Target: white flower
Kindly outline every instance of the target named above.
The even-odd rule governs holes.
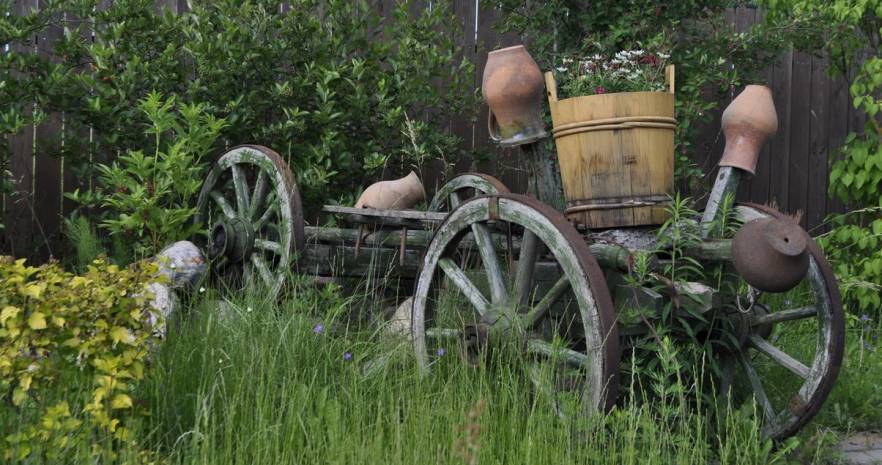
[[[200,287],[198,292],[200,293],[204,293],[206,291],[205,287]]]
[[[665,60],[669,58],[670,58],[670,54],[660,53],[658,55],[661,59]]]
[[[562,59],[562,63],[565,64],[569,64],[573,62],[573,59],[568,57],[566,57]]]
[[[251,313],[253,309],[252,310],[252,306],[251,308],[250,306],[246,308],[246,312]]]
[[[567,68],[565,67],[556,67],[557,71],[562,72],[566,72],[567,70]]]
[[[170,266],[171,269],[174,270],[176,269],[176,264],[172,263]]]

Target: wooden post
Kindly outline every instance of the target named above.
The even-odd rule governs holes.
[[[538,199],[563,213],[565,209],[565,203],[558,162],[550,140],[544,139],[524,146],[520,147],[526,156],[530,193]]]
[[[717,215],[721,206],[725,199],[730,194],[734,196],[737,191],[741,175],[740,169],[727,166],[720,166],[716,180],[704,211],[701,222],[702,233],[702,238],[706,239],[709,234],[711,226]]]

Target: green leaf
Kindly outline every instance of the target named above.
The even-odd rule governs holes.
[[[43,313],[39,312],[33,312],[28,319],[28,326],[33,330],[41,330],[47,328],[47,322],[45,317]]]

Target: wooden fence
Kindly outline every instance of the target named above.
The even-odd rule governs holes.
[[[817,232],[823,228],[823,220],[828,213],[842,211],[844,206],[827,196],[829,160],[849,132],[861,130],[865,121],[862,114],[851,107],[846,82],[842,79],[832,79],[827,75],[828,59],[789,51],[764,73],[773,91],[780,122],[778,132],[764,150],[755,177],[740,189],[739,199],[762,203],[774,202],[785,212],[803,211],[803,225]],[[60,253],[62,219],[74,208],[62,195],[80,186],[63,159],[52,153],[52,148],[64,143],[65,129],[62,115],[52,115],[47,121],[10,138],[14,191],[2,198],[2,212],[6,230],[0,233],[0,253],[43,259]],[[489,0],[454,0],[454,11],[460,22],[461,44],[467,57],[475,63],[474,86],[480,87],[488,50],[519,43],[516,35],[498,35],[493,28],[495,17]],[[522,154],[516,149],[501,150],[491,147],[486,127],[486,108],[481,107],[476,124],[463,120],[450,121],[451,131],[463,138],[465,149],[488,147],[496,156],[474,167],[465,162],[457,166],[458,171],[474,169],[494,174],[515,191],[524,192],[527,183]],[[719,129],[719,110],[697,141],[695,160],[708,178],[714,174],[714,167],[722,151],[724,141]],[[739,8],[731,12],[730,19],[736,30],[744,30],[761,19],[761,13],[751,8]],[[32,49],[46,54],[61,30],[49,30],[33,38]],[[13,14],[19,14],[39,6],[41,0],[17,0]],[[186,0],[156,0],[165,7],[177,12],[186,10]],[[390,11],[395,0],[379,0],[376,6],[384,13]],[[431,7],[431,0],[422,0],[425,7]],[[729,102],[721,102],[722,109]]]

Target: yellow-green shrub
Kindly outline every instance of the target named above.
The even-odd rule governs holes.
[[[56,262],[34,268],[23,261],[0,256],[0,416],[24,418],[24,423],[0,422],[2,438],[2,461],[20,460],[38,452],[51,459],[73,446],[73,441],[89,441],[86,449],[107,459],[113,457],[118,444],[132,445],[127,420],[137,413],[132,397],[135,383],[142,379],[153,332],[146,322],[150,296],[144,287],[147,282],[157,280],[156,264],[142,262],[123,269],[100,260],[95,260],[81,277],[65,272]],[[57,394],[69,387],[64,384],[71,374],[91,379],[89,399]]]

